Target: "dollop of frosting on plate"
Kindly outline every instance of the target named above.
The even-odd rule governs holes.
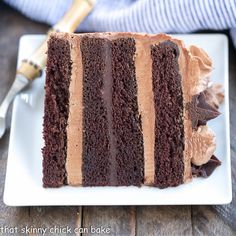
[[[193,133],[192,140],[192,163],[198,166],[202,165],[208,162],[214,153],[216,148],[216,141],[214,133],[213,133],[209,127],[205,126],[200,126],[197,131]]]

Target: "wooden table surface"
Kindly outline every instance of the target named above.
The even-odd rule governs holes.
[[[230,65],[229,69],[230,73],[230,100],[231,122],[231,148],[233,187],[233,200],[231,204],[222,206],[154,206],[110,207],[19,207],[6,207],[2,201],[3,195],[8,149],[11,112],[9,112],[8,119],[8,128],[6,133],[0,141],[0,236],[1,234],[1,227],[5,226],[22,228],[28,226],[48,228],[57,227],[68,227],[72,228],[81,227],[108,227],[111,231],[110,235],[179,235],[236,235],[236,178],[236,83],[236,51],[230,41]],[[30,33],[35,34],[46,33],[48,26],[34,22],[26,18],[2,3],[0,3],[0,101],[1,101],[12,83],[14,78],[16,65],[18,45],[19,39],[21,35]],[[11,233],[2,235],[13,235]],[[204,194],[211,194],[207,192]]]

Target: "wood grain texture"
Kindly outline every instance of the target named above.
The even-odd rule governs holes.
[[[112,207],[108,206],[110,207],[83,207],[83,227],[87,228],[94,227],[101,227],[110,228],[110,235],[129,236],[133,236],[135,235],[136,225],[136,207]],[[87,235],[100,235],[98,234],[92,234],[91,232]]]
[[[138,236],[143,236],[148,235],[146,236],[163,235],[174,235],[178,236],[185,235],[192,235],[191,212],[191,206],[148,206],[146,207],[139,207],[137,210],[137,227],[136,231]]]
[[[193,206],[192,210],[192,214],[193,234],[195,236],[201,235],[203,236],[207,235],[208,236],[231,236],[236,235],[236,231],[233,230],[228,224],[224,222],[218,214],[209,206]]]
[[[31,225],[36,228],[42,228],[46,229],[46,231],[45,236],[58,235],[80,235],[75,233],[76,228],[81,227],[81,219],[82,213],[80,209],[80,207],[32,207],[31,206],[29,215],[30,217],[30,225]]]
[[[234,146],[233,148],[231,144],[231,163],[234,168],[232,168],[232,173],[233,191],[233,198],[231,203],[226,205],[220,206],[213,206],[213,207],[221,218],[229,225],[230,225],[232,229],[236,231],[236,167],[236,151]],[[236,122],[236,118],[235,116],[235,120]]]

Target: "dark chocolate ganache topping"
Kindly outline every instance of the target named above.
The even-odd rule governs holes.
[[[200,166],[195,166],[197,165],[192,164],[192,175],[195,177],[202,177],[206,178],[210,176],[217,167],[221,165],[221,161],[219,160],[213,155],[209,161],[207,163]]]
[[[189,118],[191,119],[192,123],[192,128],[196,130],[200,125],[206,125],[207,121],[208,121],[217,117],[220,113],[216,108],[212,106],[207,102],[206,95],[205,91],[202,92],[192,97],[192,101],[186,104],[186,108],[189,112]]]

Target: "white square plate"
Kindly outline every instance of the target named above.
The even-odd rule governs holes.
[[[231,169],[230,162],[229,115],[228,72],[228,41],[226,36],[218,34],[204,35],[193,34],[195,35],[175,35],[175,37],[185,40],[186,45],[193,44],[197,45],[205,49],[213,60],[214,68],[212,75],[212,81],[224,84],[225,100],[223,104],[220,108],[222,114],[216,119],[208,123],[217,135],[217,145],[216,156],[222,161],[222,165],[207,179],[200,178],[194,179],[191,183],[172,188],[162,189],[151,187],[73,187],[67,186],[56,189],[46,189],[42,187],[42,160],[41,149],[43,145],[42,132],[42,123],[44,96],[44,81],[45,75],[33,82],[31,86],[16,97],[14,101],[7,168],[4,196],[4,200],[5,204],[13,206],[52,205],[170,205],[193,204],[225,204],[230,202],[232,198]],[[24,35],[20,41],[18,63],[24,58],[29,56],[32,52],[42,41],[46,37],[43,35]]]

